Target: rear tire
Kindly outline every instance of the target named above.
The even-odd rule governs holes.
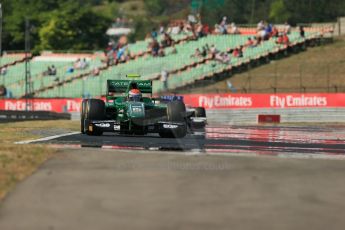
[[[195,117],[201,117],[206,118],[206,112],[205,108],[201,107],[197,107],[196,109],[195,107]]]
[[[185,121],[186,108],[184,103],[180,101],[171,101],[167,106],[167,115],[168,121],[175,122],[181,122]]]

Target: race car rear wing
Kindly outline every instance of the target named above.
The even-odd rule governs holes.
[[[107,95],[109,95],[109,93],[125,93],[129,90],[133,88],[138,88],[141,92],[142,93],[148,93],[152,94],[152,81],[150,80],[107,80]]]

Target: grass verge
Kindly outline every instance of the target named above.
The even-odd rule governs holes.
[[[77,121],[30,121],[26,122],[4,123],[0,124],[0,200],[13,188],[15,184],[33,173],[39,166],[57,151],[45,145],[18,145],[13,142],[19,141],[43,137],[43,135],[37,135],[35,131],[40,130],[49,130],[50,132],[55,129],[59,129],[59,132],[65,131],[67,132],[79,130],[79,125]]]

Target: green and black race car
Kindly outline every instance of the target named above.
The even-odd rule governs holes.
[[[187,109],[182,100],[174,100],[179,97],[174,97],[169,101],[164,101],[158,98],[152,98],[152,81],[148,80],[107,80],[107,87],[106,102],[100,99],[83,99],[81,107],[81,132],[90,135],[101,135],[105,132],[117,132],[121,134],[127,134],[144,135],[148,133],[157,133],[162,137],[182,138],[188,133],[203,133],[206,125],[206,113],[204,108],[200,107]],[[141,92],[144,96],[137,100],[132,100],[130,93],[133,88]],[[140,77],[137,75],[131,75],[127,77]]]

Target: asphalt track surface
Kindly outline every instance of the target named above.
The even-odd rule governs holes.
[[[197,151],[233,153],[250,153],[274,155],[283,154],[337,154],[341,155],[345,154],[345,127],[302,127],[254,126],[208,126],[205,135],[188,135],[184,138],[179,139],[167,138],[161,138],[155,134],[144,136],[125,136],[112,133],[106,133],[102,136],[90,136],[78,134],[57,138],[47,142],[51,144],[66,145],[71,145],[85,147],[100,147],[104,148],[131,149],[181,151]]]
[[[45,142],[59,147],[57,154],[45,163],[31,176],[19,184],[0,204],[0,230],[37,230],[76,229],[95,230],[112,229],[130,230],[141,229],[154,230],[169,229],[173,230],[192,229],[202,230],[217,229],[272,229],[276,230],[297,229],[344,229],[345,191],[345,160],[334,156],[344,156],[345,127],[331,127],[293,127],[237,126],[217,127],[208,127],[205,139],[191,136],[178,140],[155,137],[123,137],[111,134],[99,137],[90,137],[79,134],[56,138]],[[296,155],[327,156],[323,159],[295,159]],[[240,153],[254,153],[261,156],[248,156]],[[275,156],[279,154],[293,157],[281,158]],[[224,155],[217,153],[231,153],[231,157]],[[166,151],[158,151],[161,147]]]

